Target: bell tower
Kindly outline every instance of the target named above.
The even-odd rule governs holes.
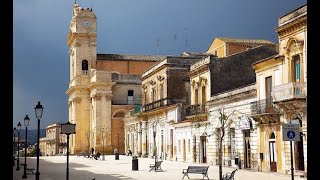
[[[97,37],[96,28],[96,17],[91,8],[81,8],[75,1],[73,8],[72,18],[70,22],[67,43],[69,47],[70,61],[70,78],[69,87],[66,93],[68,95],[69,115],[69,122],[75,124],[76,124],[76,134],[70,136],[70,153],[75,154],[84,151],[90,151],[90,139],[92,139],[90,116],[91,101],[89,85],[90,85],[90,77],[96,69],[96,35]]]
[[[78,4],[74,4],[73,9],[73,15],[70,23],[67,43],[70,48],[70,81],[74,80],[73,79],[81,77],[81,75],[89,75],[91,69],[95,69],[96,63],[96,34],[97,36],[96,29],[96,17],[91,8],[81,8]]]

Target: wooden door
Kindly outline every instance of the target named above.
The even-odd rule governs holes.
[[[202,151],[202,163],[207,163],[206,150],[206,137],[202,137],[201,139]]]
[[[269,141],[269,145],[270,157],[270,171],[275,172],[277,172],[277,159],[276,155],[277,156],[276,152],[275,141]]]

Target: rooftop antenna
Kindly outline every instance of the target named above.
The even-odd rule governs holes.
[[[188,28],[184,28],[184,31],[186,35],[186,39],[185,44],[186,52],[188,49],[188,45],[189,47],[188,40]]]
[[[92,11],[93,7],[93,1],[91,0],[91,6],[90,11]]]
[[[156,52],[158,56],[159,52],[159,45],[160,47],[159,43],[160,39],[158,37],[156,40]]]
[[[173,36],[174,40],[174,45],[173,50],[174,48],[174,55],[177,51],[176,42],[177,38],[177,34],[175,32]]]

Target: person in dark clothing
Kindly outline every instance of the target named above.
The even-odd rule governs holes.
[[[129,148],[128,152],[128,156],[132,156],[132,152]]]
[[[94,148],[92,146],[92,157],[94,157]]]

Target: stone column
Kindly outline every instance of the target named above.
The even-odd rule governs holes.
[[[112,128],[111,124],[112,120],[111,107],[112,94],[108,94],[110,93],[104,95],[105,99],[104,103],[105,101],[103,108],[105,112],[104,122],[106,126],[107,130],[106,143],[109,146],[111,146],[111,136]]]
[[[124,152],[127,153],[129,149],[129,146],[128,141],[129,141],[128,137],[129,129],[128,131],[128,126],[125,126],[124,132],[124,136],[125,142],[124,143],[125,149],[124,147]]]
[[[147,141],[147,123],[146,121],[142,121],[142,130],[141,128],[142,132],[142,136],[141,134],[142,138],[141,136],[142,142],[142,157],[147,157],[147,143],[146,145]]]
[[[75,97],[72,99],[72,103],[74,107],[73,110],[71,117],[70,123],[76,124],[76,131],[80,132],[79,131],[81,130],[81,97]],[[70,154],[76,154],[80,152],[81,150],[80,142],[81,140],[81,133],[77,133],[71,138],[70,143],[71,148],[70,150]]]
[[[138,122],[138,135],[137,133],[138,137],[138,145],[137,143],[138,147],[138,156],[141,157],[142,151],[142,126],[141,122]]]

